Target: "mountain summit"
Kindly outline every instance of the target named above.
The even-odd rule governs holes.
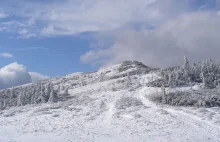
[[[95,72],[83,73],[75,73],[60,77],[48,79],[34,83],[11,88],[0,91],[0,137],[0,141],[8,141],[8,137],[12,141],[19,141],[26,142],[38,140],[44,142],[46,133],[48,142],[59,141],[69,142],[86,141],[95,141],[99,142],[106,141],[118,141],[122,142],[133,141],[143,142],[148,141],[187,141],[191,142],[198,141],[216,141],[220,140],[219,131],[220,131],[218,99],[218,95],[207,96],[202,89],[202,85],[198,84],[191,85],[167,87],[165,86],[159,87],[153,86],[157,82],[162,82],[166,83],[166,79],[161,74],[170,74],[179,71],[178,67],[161,70],[151,68],[137,61],[125,61],[125,62],[101,69]],[[205,107],[210,105],[214,105],[217,107]],[[212,93],[216,92],[213,88]],[[183,106],[185,104],[191,107]],[[149,84],[153,85],[148,88]]]

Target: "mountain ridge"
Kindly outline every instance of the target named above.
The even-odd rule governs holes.
[[[40,81],[36,83],[22,86],[12,89],[7,89],[0,93],[0,101],[1,105],[0,116],[0,141],[12,141],[16,142],[43,141],[46,139],[49,142],[71,142],[86,141],[97,142],[108,141],[130,142],[137,141],[141,142],[150,141],[154,142],[161,141],[180,141],[195,142],[193,141],[206,142],[219,141],[220,137],[219,133],[220,129],[220,125],[219,120],[220,116],[219,107],[214,107],[192,106],[188,107],[184,106],[175,106],[175,100],[179,100],[178,96],[185,98],[185,94],[175,94],[180,91],[189,92],[194,92],[201,89],[199,85],[174,87],[150,87],[146,84],[161,79],[160,70],[144,66],[141,64],[130,61],[89,73],[76,73],[56,78]],[[169,97],[175,96],[169,99],[174,105],[158,101],[163,93]],[[188,93],[187,98],[186,102],[191,99]],[[158,100],[152,100],[152,96]]]

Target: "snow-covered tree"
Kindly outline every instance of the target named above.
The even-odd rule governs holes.
[[[2,102],[0,102],[0,110],[3,110],[4,108],[4,103]]]
[[[69,96],[68,88],[67,87],[64,91],[64,95],[63,93],[64,96]]]
[[[162,94],[162,103],[166,104],[167,103],[166,99],[167,101],[166,92],[164,85],[163,84],[161,88]]]
[[[22,91],[18,96],[17,102],[17,106],[23,106],[25,104],[24,99],[24,95]]]
[[[169,73],[168,77],[169,75],[168,84],[170,87],[174,87],[175,86],[175,82],[174,75],[173,73]]]
[[[86,83],[83,78],[81,81],[81,86],[85,86],[86,84]]]
[[[190,83],[191,81],[191,77],[190,79],[191,74],[190,76],[191,72],[191,68],[187,57],[185,55],[184,58],[184,64],[181,70],[182,70],[182,81],[183,79],[186,83]]]
[[[52,86],[50,81],[46,86],[45,91],[45,95],[48,96],[50,95],[51,90]]]
[[[207,60],[204,62],[203,63],[201,70],[201,76],[203,83],[206,88],[214,88],[215,86],[214,82],[215,82],[217,74],[217,70],[214,64],[210,58],[209,60]]]
[[[35,94],[32,94],[31,98],[31,102],[29,103],[33,104],[37,103]]]
[[[60,90],[63,91],[65,88],[62,83]]]
[[[48,100],[48,98],[45,93],[43,85],[41,85],[41,89],[40,94],[37,100],[37,102],[42,103],[46,103]]]
[[[13,98],[15,98],[14,85],[11,90],[11,94],[10,96],[11,100]]]
[[[185,55],[184,58],[184,62],[183,69],[184,69],[189,71],[190,69],[190,65],[187,57]]]
[[[99,78],[99,82],[102,82],[104,79],[104,73],[101,73]]]
[[[131,73],[127,72],[127,86],[130,86],[131,84],[131,79],[130,74]]]
[[[52,88],[48,101],[48,103],[56,103],[58,100],[57,96]]]
[[[3,108],[7,108],[9,100],[7,99],[5,99],[4,102]]]

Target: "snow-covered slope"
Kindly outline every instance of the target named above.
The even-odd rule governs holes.
[[[138,62],[132,62],[128,61],[91,73],[76,73],[65,76],[42,81],[37,83],[15,88],[14,92],[25,91],[30,93],[33,88],[41,86],[46,86],[51,83],[52,88],[58,93],[58,103],[37,103],[27,102],[25,105],[17,107],[16,103],[4,106],[0,112],[0,142],[82,142],[80,141],[89,142],[144,142],[148,141],[163,142],[167,141],[172,142],[180,141],[185,142],[204,142],[209,141],[216,142],[220,141],[220,110],[218,107],[214,108],[176,107],[171,107],[167,105],[158,104],[150,101],[147,97],[153,93],[161,92],[160,88],[147,87],[146,83],[150,80],[157,78],[157,70],[148,67]],[[11,94],[10,90],[3,90],[1,93],[1,103],[10,99],[6,96]],[[15,93],[14,101],[19,96]],[[69,95],[64,92],[68,89]],[[190,89],[186,87],[180,89]]]

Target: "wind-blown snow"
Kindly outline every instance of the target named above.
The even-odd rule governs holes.
[[[60,95],[58,103],[48,104],[42,104],[28,105],[20,107],[13,107],[0,111],[0,141],[7,142],[36,142],[40,141],[55,142],[77,142],[81,141],[90,142],[144,142],[148,141],[153,142],[174,142],[178,141],[185,142],[216,142],[220,141],[220,111],[218,107],[214,108],[177,107],[159,104],[149,100],[147,97],[153,93],[161,92],[160,88],[148,87],[145,84],[153,78],[157,78],[157,72],[152,73],[153,69],[138,66],[134,63],[125,62],[108,68],[102,69],[97,72],[89,73],[76,73],[62,77],[54,78],[50,80],[53,87],[59,89],[61,92],[67,88],[70,96],[64,96]],[[128,83],[128,75],[130,76],[131,82]],[[42,85],[48,81],[41,81]],[[186,87],[180,89],[190,89]]]

